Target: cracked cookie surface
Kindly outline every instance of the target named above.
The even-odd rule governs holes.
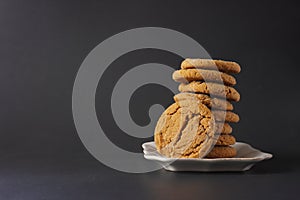
[[[233,87],[225,86],[221,84],[213,83],[209,83],[197,81],[192,81],[194,82],[186,83],[181,83],[178,88],[180,92],[188,92],[199,93],[208,94],[214,96],[220,97],[221,98],[225,98],[229,100],[236,101],[236,102],[240,100],[240,95],[237,90],[236,91]]]
[[[216,128],[215,129],[217,134],[231,134],[232,132],[232,128],[228,123],[224,123],[216,122],[215,124]]]
[[[226,146],[235,144],[236,140],[234,136],[230,135],[226,135],[220,134],[222,135],[219,135],[218,139],[215,145],[217,145]]]
[[[225,110],[233,110],[233,105],[228,101],[224,99],[215,98],[211,98],[211,97],[205,94],[199,94],[191,93],[185,92],[187,93],[181,93],[177,94],[172,98],[176,101],[174,102],[185,101],[190,101],[188,100],[194,101],[198,101],[201,103],[205,104],[207,107],[216,109]]]
[[[229,61],[218,60],[206,59],[200,59],[186,58],[181,64],[181,68],[184,69],[198,68],[202,69],[206,69],[215,70],[217,69],[223,72],[230,73],[239,73],[241,70],[241,68],[239,64],[235,62]]]
[[[213,111],[212,112],[215,118],[216,123],[217,122],[231,122],[235,123],[239,122],[240,118],[239,115],[231,111],[225,111],[215,110]]]
[[[209,152],[216,141],[215,134],[215,123],[214,118],[210,110],[203,104],[194,104],[187,106],[185,104],[181,105],[180,103],[174,103],[166,109],[161,116],[158,121],[155,129],[154,138],[156,145],[158,151],[163,155],[167,157],[182,158],[197,158],[205,156]]]
[[[236,79],[232,76],[228,74],[221,72],[213,70],[193,69],[180,69],[182,70],[177,70],[173,73],[172,77],[176,82],[185,83],[195,81],[218,82],[221,83],[223,82],[225,85],[229,85],[232,86],[236,84]]]
[[[236,156],[237,152],[235,148],[230,146],[216,146],[207,154],[206,158],[231,158],[235,156]]]

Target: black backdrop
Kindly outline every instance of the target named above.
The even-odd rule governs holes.
[[[89,174],[93,183],[93,174],[102,174],[101,170],[123,178],[124,175],[106,168],[89,155],[77,135],[72,116],[72,87],[78,69],[85,56],[98,44],[107,38],[124,30],[140,27],[150,26],[170,28],[189,35],[197,41],[215,58],[238,61],[242,67],[242,72],[236,76],[238,82],[237,89],[241,92],[242,100],[235,104],[235,111],[240,114],[241,120],[234,128],[234,133],[239,141],[245,141],[259,148],[273,153],[275,157],[266,168],[271,172],[276,165],[285,166],[284,162],[294,163],[299,158],[300,152],[299,143],[300,139],[298,105],[300,101],[298,77],[299,71],[298,57],[300,42],[299,14],[300,4],[296,1],[259,1],[255,2],[227,1],[119,1],[33,1],[1,0],[0,5],[0,69],[1,113],[0,166],[7,175],[1,178],[1,195],[6,198],[19,199],[29,197],[47,197],[48,188],[57,199],[67,191],[72,191],[71,182],[76,184],[80,179],[42,179],[34,180],[30,174],[39,169],[39,178],[43,174],[58,174],[62,177],[69,173],[83,173],[86,168],[93,172]],[[109,132],[116,134],[109,137],[118,145],[132,151],[141,151],[137,146],[144,140],[133,140],[121,134],[110,119],[108,110],[108,100],[102,97],[108,96],[114,80],[135,65],[155,61],[179,67],[180,58],[168,53],[155,50],[143,50],[129,53],[112,64],[99,84],[96,98],[98,115]],[[147,124],[148,120],[144,107],[156,102],[160,102],[167,106],[172,100],[170,91],[156,85],[149,85],[137,90],[132,99],[131,112],[135,121],[139,124]],[[89,185],[96,190],[88,194],[95,194],[99,185],[107,191],[103,193],[108,198],[118,194],[100,184]],[[277,194],[282,197],[293,187]],[[212,181],[207,175],[203,175],[207,182]],[[144,198],[142,189],[137,193]],[[183,181],[188,185],[187,178],[182,177]],[[20,172],[16,176],[14,169]],[[75,169],[70,166],[81,166]],[[128,188],[123,191],[125,196]],[[294,168],[289,165],[286,169]],[[102,90],[101,86],[108,87]],[[156,173],[154,177],[159,178]]]

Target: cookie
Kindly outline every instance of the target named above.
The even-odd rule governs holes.
[[[230,111],[225,111],[216,110],[212,111],[213,114],[216,122],[224,122],[222,121],[228,122],[232,122],[236,123],[239,122],[240,118],[239,115]]]
[[[207,154],[206,158],[231,158],[236,156],[237,154],[237,152],[235,148],[230,146],[216,146]]]
[[[187,84],[183,83],[180,84],[178,89],[179,89],[180,92],[193,92],[200,93],[209,94],[212,96],[216,96],[222,98],[226,97],[226,99],[234,101],[236,101],[236,102],[240,100],[240,95],[233,87],[225,86],[221,84],[214,83],[210,83],[195,81],[194,81]]]
[[[221,135],[223,134],[219,135],[218,139],[215,145],[220,145],[224,146],[231,145],[235,144],[236,140],[234,136],[230,135]]]
[[[215,132],[218,134],[231,134],[232,132],[232,128],[228,123],[224,123],[216,122],[215,124],[216,128],[215,126]]]
[[[215,132],[215,124],[214,117],[209,109],[203,104],[193,104],[188,106],[178,103],[174,103],[166,109],[161,116],[158,121],[155,129],[154,138],[157,149],[161,154],[167,157],[180,158],[180,157],[189,158],[197,158],[205,156],[212,147],[216,141]]]
[[[229,85],[232,86],[236,84],[236,79],[232,76],[225,73],[212,70],[194,69],[180,69],[182,70],[177,70],[173,73],[172,78],[177,82],[185,83],[195,81],[215,82],[224,83],[225,85]]]
[[[184,101],[194,100],[195,101],[199,101],[207,106],[207,107],[216,109],[227,110],[233,110],[233,106],[230,102],[223,99],[216,98],[212,98],[207,95],[203,94],[187,93],[179,93],[173,97],[175,101],[175,102]]]
[[[186,58],[181,64],[181,68],[184,69],[198,68],[203,69],[215,70],[217,69],[223,72],[230,73],[239,73],[241,70],[241,68],[239,64],[235,62],[218,60],[206,59],[196,59]]]

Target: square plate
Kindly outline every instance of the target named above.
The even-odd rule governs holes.
[[[213,159],[201,158],[203,159],[195,158],[182,158],[178,159],[174,158],[169,158],[161,155],[157,150],[154,142],[147,142],[142,145],[145,159],[156,161],[160,165],[167,170],[172,171],[194,171],[205,172],[228,171],[245,171],[250,169],[255,163],[272,158],[272,154],[263,152],[250,146],[249,144],[238,142],[232,146],[237,149],[237,156],[233,158],[219,158]]]

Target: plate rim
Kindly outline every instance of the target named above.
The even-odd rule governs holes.
[[[149,141],[151,142],[146,142],[142,144],[142,145],[144,156],[145,159],[158,161],[163,162],[187,161],[189,162],[193,161],[200,162],[221,162],[225,161],[240,162],[259,162],[259,161],[271,159],[274,156],[270,153],[264,152],[258,149],[254,148],[249,144],[242,142],[236,142],[236,145],[245,145],[249,147],[252,151],[257,151],[261,153],[263,155],[247,158],[237,158],[239,157],[231,158],[213,158],[215,159],[207,158],[169,158],[159,155],[161,156],[154,155],[150,153],[152,152],[147,151],[147,146],[150,145],[151,145],[152,149],[154,144],[155,145],[154,141]]]

